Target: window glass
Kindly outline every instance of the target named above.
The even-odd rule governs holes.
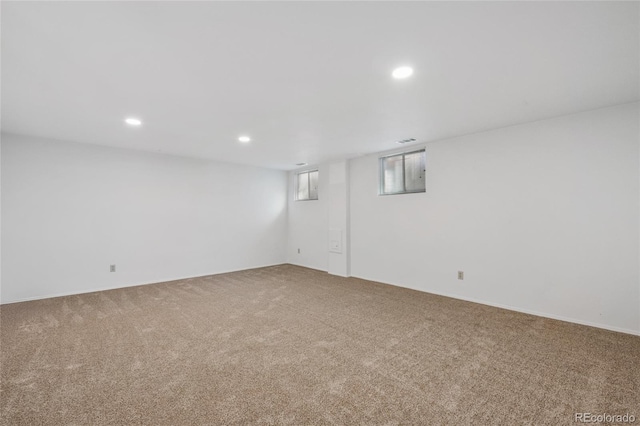
[[[389,194],[398,194],[416,192],[424,192],[426,187],[425,182],[425,173],[426,167],[425,154],[425,150],[416,151],[383,157],[380,160],[381,175],[380,194],[384,195]]]
[[[313,172],[309,172],[309,199],[318,199],[318,171],[311,171]]]
[[[405,190],[408,192],[414,192],[422,190],[425,190],[425,160],[424,151],[407,153],[404,158],[405,182]]]
[[[384,186],[383,193],[395,193],[403,191],[403,160],[402,155],[397,156],[387,157],[383,159]]]
[[[318,170],[312,170],[314,171],[301,172],[296,175],[296,195],[295,199],[299,201],[304,200],[318,200]]]
[[[304,200],[309,198],[309,184],[308,173],[301,173],[297,175],[297,200]]]

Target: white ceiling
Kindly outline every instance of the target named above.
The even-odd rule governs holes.
[[[2,2],[2,131],[292,170],[298,162],[316,163],[395,148],[397,139],[415,138],[421,143],[640,99],[639,2],[257,2]],[[407,64],[413,66],[416,74],[408,80],[393,80],[390,75],[394,67]],[[145,121],[141,128],[126,127],[122,120],[131,114]],[[254,141],[246,146],[236,142],[240,134],[249,134]]]

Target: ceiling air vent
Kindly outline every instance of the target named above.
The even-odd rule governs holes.
[[[408,138],[410,139],[406,139],[398,141],[396,142],[399,144],[403,144],[415,142],[417,140],[414,138]]]

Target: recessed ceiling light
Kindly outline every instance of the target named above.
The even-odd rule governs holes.
[[[238,136],[238,141],[242,143],[247,143],[251,141],[251,138],[248,136],[240,136],[239,138]]]
[[[140,119],[132,117],[129,117],[125,119],[125,123],[131,126],[139,126],[143,123],[142,122]]]
[[[296,166],[305,166],[309,163],[302,162],[300,163],[296,163]]]
[[[402,79],[410,77],[413,73],[413,69],[411,67],[405,66],[404,66],[396,68],[393,72],[392,75],[395,79]]]

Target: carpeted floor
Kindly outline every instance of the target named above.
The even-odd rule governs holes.
[[[640,337],[551,320],[353,278],[346,279],[295,266],[284,265],[254,270],[1,306],[1,425],[224,425],[228,424],[353,425],[574,424],[574,412],[640,415]]]

